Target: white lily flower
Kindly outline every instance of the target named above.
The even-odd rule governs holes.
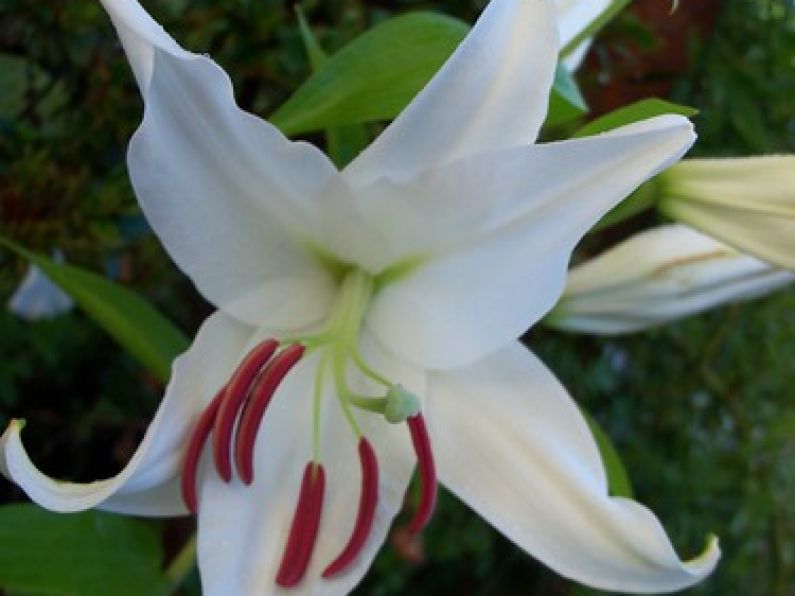
[[[795,155],[779,155],[759,157],[719,159],[689,159],[682,162],[659,178],[660,190],[659,209],[674,219],[685,223],[721,240],[744,252],[786,269],[795,270]]]
[[[22,318],[29,320],[35,320],[53,318],[69,311],[73,308],[74,304],[72,299],[43,273],[37,265],[30,265],[26,274],[22,281],[10,298],[7,305],[9,311]],[[55,251],[53,257],[56,262],[63,262],[63,254],[59,251]]]
[[[767,294],[795,281],[795,273],[773,267],[767,263],[741,253],[726,245],[684,225],[672,224],[642,232],[570,270],[566,289],[560,302],[546,319],[547,325],[576,332],[610,335],[634,332],[673,321],[732,302],[750,300]]]
[[[655,515],[635,501],[610,497],[599,450],[579,410],[551,373],[515,339],[553,306],[563,289],[570,252],[583,234],[627,193],[680,157],[695,139],[689,121],[676,116],[659,117],[595,137],[541,145],[533,143],[544,119],[558,51],[554,5],[548,0],[494,0],[454,55],[405,111],[342,173],[311,144],[287,141],[274,127],[236,107],[229,78],[211,59],[182,50],[133,0],[102,0],[121,38],[146,103],[143,122],[130,143],[128,163],[132,183],[147,218],[172,257],[219,310],[204,323],[190,349],[176,360],[164,400],[138,451],[120,475],[86,485],[52,481],[36,470],[22,446],[19,421],[13,421],[3,436],[0,466],[38,504],[60,512],[96,507],[138,515],[177,515],[198,508],[198,554],[204,592],[210,595],[279,593],[291,585],[297,594],[343,594],[360,580],[385,538],[418,460],[423,497],[411,527],[417,531],[429,520],[438,479],[517,544],[566,577],[608,590],[661,592],[684,588],[709,575],[720,555],[715,540],[697,560],[681,563]],[[212,456],[202,446],[211,436]]]

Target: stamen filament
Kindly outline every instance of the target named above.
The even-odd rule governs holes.
[[[237,428],[235,444],[235,459],[238,471],[243,482],[248,485],[252,483],[254,474],[253,467],[254,449],[258,432],[265,412],[272,399],[275,392],[286,376],[304,354],[304,345],[294,344],[275,356],[260,377],[244,407]]]
[[[215,396],[201,414],[189,440],[185,455],[181,479],[181,487],[182,497],[189,511],[195,515],[198,509],[197,504],[197,494],[196,479],[199,460],[204,446],[212,429],[219,408],[225,394],[225,386]]]
[[[231,446],[232,432],[235,421],[257,375],[270,359],[278,347],[278,343],[273,340],[268,340],[261,343],[249,352],[238,367],[228,383],[224,398],[220,406],[215,422],[213,436],[213,455],[217,471],[225,482],[229,482],[232,476],[231,455]]]
[[[293,587],[299,583],[304,576],[313,552],[319,526],[325,489],[325,473],[322,465],[310,461],[305,469],[297,506],[293,519],[284,554],[277,574],[276,583],[281,586],[287,588]]]
[[[410,533],[417,534],[427,525],[433,513],[437,496],[437,481],[435,465],[430,441],[422,415],[418,414],[407,419],[413,445],[418,461],[418,467],[420,482],[420,499],[417,510],[409,526]]]
[[[357,516],[353,531],[348,542],[340,554],[322,573],[322,577],[327,579],[347,569],[356,559],[363,549],[372,530],[378,498],[378,466],[375,452],[367,439],[363,436],[359,442],[359,453],[362,475],[362,484]]]
[[[345,378],[345,361],[344,354],[335,353],[334,365],[333,363],[337,397],[344,415],[348,423],[356,436],[361,438],[362,432],[352,412],[349,399],[350,395]]]

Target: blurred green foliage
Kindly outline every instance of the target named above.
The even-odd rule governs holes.
[[[790,290],[766,300],[725,309],[646,334],[607,341],[535,330],[526,339],[617,442],[639,499],[657,511],[684,556],[698,553],[708,530],[720,534],[725,558],[713,578],[691,593],[704,595],[749,594],[788,596],[795,585],[795,476],[790,462],[795,452],[795,294]],[[141,293],[190,333],[209,310],[167,258],[142,221],[126,176],[123,151],[142,114],[140,99],[112,29],[97,2],[40,3],[33,0],[0,0],[0,232],[26,247],[45,253],[60,246],[70,261],[101,272]],[[27,441],[46,472],[83,481],[111,474],[130,456],[155,408],[162,386],[78,312],[50,321],[25,323],[6,313],[0,314],[0,426],[18,414],[28,418]],[[689,66],[676,79],[670,99],[700,109],[698,155],[739,155],[795,151],[795,7],[787,0],[724,0],[710,35],[691,39]],[[400,523],[359,592],[363,594],[585,594],[589,591],[562,580],[513,547],[452,497],[443,493],[437,516],[419,545],[405,538]],[[311,72],[291,8],[274,0],[163,0],[145,3],[157,19],[186,47],[210,54],[230,72],[242,107],[264,116],[272,113]],[[471,22],[484,2],[399,0],[367,2],[310,0],[303,8],[324,49],[331,52],[387,16],[412,9],[437,10]],[[626,15],[610,26],[593,52],[599,56],[606,44],[642,53],[655,50],[655,36],[634,17]],[[10,295],[27,265],[6,251],[0,254],[0,299]],[[184,527],[161,525],[168,557],[172,557]],[[0,487],[4,499],[22,500],[20,492],[4,482]],[[198,593],[195,578],[182,593]]]

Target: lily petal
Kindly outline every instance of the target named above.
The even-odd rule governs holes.
[[[330,384],[323,398],[320,433],[321,437],[320,462],[325,467],[326,490],[318,537],[309,567],[302,581],[295,589],[283,590],[274,583],[284,550],[305,466],[312,458],[312,393],[320,354],[315,354],[297,365],[278,390],[263,420],[256,446],[254,483],[246,488],[235,477],[229,485],[220,479],[209,464],[205,467],[199,498],[199,560],[204,594],[210,596],[276,594],[346,594],[361,579],[387,535],[392,520],[401,507],[414,465],[414,458],[409,437],[402,425],[388,425],[380,415],[364,414],[358,417],[363,431],[375,449],[380,469],[379,497],[372,532],[361,554],[348,570],[330,579],[321,579],[322,572],[340,553],[348,540],[356,519],[361,474],[357,450],[358,440],[346,422]],[[366,338],[362,346],[365,358],[385,374],[405,381],[412,391],[423,392],[425,388],[425,373],[388,355]],[[368,391],[368,385],[363,383],[357,390]]]
[[[601,334],[615,334],[633,332],[695,314],[730,302],[749,300],[766,294],[795,281],[795,273],[775,268],[767,263],[738,252],[725,244],[684,225],[665,225],[636,234],[618,245],[570,270],[563,298],[546,320],[549,325],[571,331]]]
[[[565,47],[607,9],[612,0],[556,0],[556,4],[558,16],[558,25],[561,49]]]
[[[716,539],[711,539],[706,552],[690,562],[681,563],[657,518],[649,510],[632,500],[608,496],[606,477],[597,447],[579,410],[557,380],[537,358],[517,343],[464,369],[432,374],[429,380],[429,396],[426,408],[440,480],[512,541],[563,576],[600,589],[625,592],[665,592],[681,589],[700,581],[712,571],[720,555]]]
[[[207,319],[189,350],[175,360],[171,379],[160,407],[141,444],[127,466],[117,475],[111,478],[84,484],[56,481],[42,474],[29,459],[21,440],[22,423],[15,420],[11,422],[0,440],[0,472],[19,485],[31,499],[43,507],[57,512],[75,512],[98,506],[107,510],[138,515],[167,516],[187,513],[179,493],[179,475],[184,447],[188,434],[200,412],[226,380],[237,362],[253,333],[252,329],[219,312]]]
[[[396,259],[421,263],[399,280],[387,286],[376,296],[367,322],[380,341],[402,357],[432,368],[450,368],[468,363],[512,341],[547,312],[563,292],[567,265],[573,248],[590,227],[637,186],[679,158],[695,140],[690,122],[678,116],[662,116],[594,137],[511,149],[467,159],[426,173],[403,185],[379,181],[378,200],[367,205],[373,226],[381,226],[381,234]]]
[[[322,212],[334,209],[335,197],[346,195],[337,169],[321,152],[309,144],[289,142],[274,126],[237,108],[229,78],[219,66],[206,57],[184,51],[134,0],[102,0],[119,34],[139,84],[145,104],[144,119],[129,145],[128,164],[131,180],[144,213],[171,256],[210,302],[246,322],[267,326],[295,327],[310,324],[324,314],[332,297],[332,280],[312,254],[308,238],[322,238]]]
[[[468,36],[438,73],[403,112],[343,173],[354,186],[366,185],[383,176],[398,180],[410,178],[420,171],[470,155],[533,142],[545,117],[558,49],[554,4],[547,0],[492,0]]]

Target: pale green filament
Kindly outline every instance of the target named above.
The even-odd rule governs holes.
[[[362,431],[353,412],[354,407],[386,416],[391,402],[384,396],[366,396],[355,393],[348,387],[347,376],[348,361],[352,362],[363,375],[387,389],[387,396],[396,386],[367,363],[358,350],[358,341],[365,314],[376,287],[376,280],[370,275],[360,270],[349,270],[342,281],[337,299],[324,328],[316,334],[307,334],[285,339],[283,343],[300,343],[310,350],[321,349],[313,391],[313,459],[317,462],[320,457],[321,411],[324,385],[329,369],[333,377],[334,389],[346,420],[356,437],[362,437]]]

